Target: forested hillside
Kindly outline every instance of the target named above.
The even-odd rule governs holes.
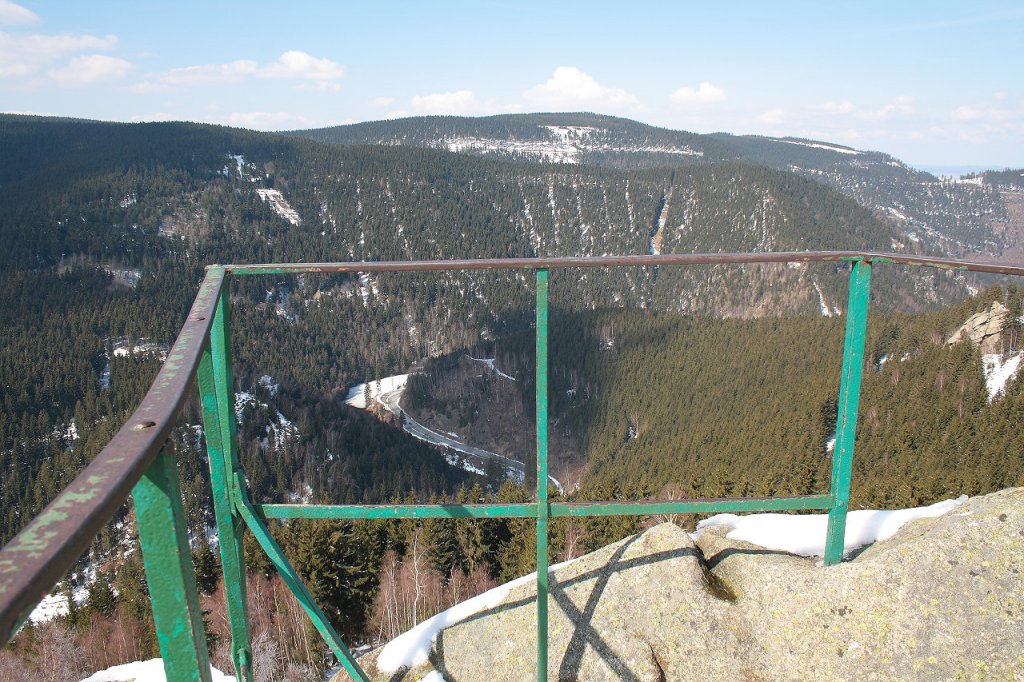
[[[536,163],[530,152],[497,159],[403,145],[362,146],[394,127],[365,127],[349,145],[191,124],[119,124],[0,115],[0,235],[7,246],[0,254],[0,539],[7,540],[99,451],[141,398],[182,322],[208,263],[392,260],[824,249],[929,252],[930,246],[901,241],[890,225],[848,197],[788,170],[749,163],[716,138],[643,128],[619,118],[587,164]],[[849,265],[567,270],[552,272],[552,430],[580,484],[575,494],[592,498],[673,494],[740,494],[820,490],[828,465]],[[423,401],[448,401],[430,382],[443,380],[444,361],[471,352],[490,353],[519,380],[509,389],[520,434],[532,434],[532,271],[493,273],[308,275],[238,278],[231,290],[239,446],[253,495],[258,501],[370,502],[437,499],[525,501],[531,493],[453,468],[431,448],[390,423],[344,405],[346,389],[436,357],[413,387]],[[895,312],[930,310],[962,300],[975,281],[953,272],[879,266],[873,281],[872,371],[865,385],[856,503],[909,503],[1011,483],[1020,470],[1017,454],[999,459],[997,447],[1012,449],[1019,385],[1011,384],[1004,399],[988,403],[976,351],[935,341],[996,296],[1019,315],[1019,296],[1000,292],[951,310],[907,317]],[[413,618],[395,613],[411,578],[430,575],[435,609],[480,586],[530,570],[533,538],[528,520],[483,523],[289,524],[274,529],[336,624],[350,635],[371,638]],[[84,623],[120,614],[117,626],[149,633],[137,563],[125,542],[126,519],[121,515],[92,550],[91,565],[119,574],[120,611],[98,597]],[[169,444],[178,459],[193,537],[203,538],[212,518],[198,405],[191,399]],[[603,544],[636,527],[635,518],[555,523],[555,550],[566,556]],[[529,136],[540,125],[570,146],[593,134],[566,129],[596,122],[553,115],[505,121],[510,134]],[[286,655],[316,667],[323,662],[300,633]],[[216,575],[211,552],[198,540],[195,553],[205,575]],[[433,405],[471,422],[472,405]],[[845,154],[788,143],[800,154]],[[642,165],[624,161],[640,152],[653,155]],[[404,134],[415,136],[424,122],[410,121]],[[253,554],[254,570],[272,570]]]
[[[364,123],[288,133],[292,135],[338,144],[378,144],[432,147],[470,154],[558,163],[573,163],[620,168],[678,167],[733,161],[788,171],[838,190],[889,223],[900,240],[885,250],[906,248],[916,244],[946,255],[961,257],[973,253],[997,257],[1020,244],[1019,236],[999,230],[995,223],[1009,219],[1020,228],[1024,227],[1010,212],[995,179],[976,183],[942,179],[912,168],[889,155],[816,140],[718,133],[705,135],[659,128],[620,118],[587,113],[502,115],[480,118],[424,117]]]
[[[805,316],[751,320],[724,320],[619,310],[587,312],[555,311],[551,320],[550,401],[556,474],[578,484],[581,499],[605,499],[624,494],[699,496],[805,494],[828,491],[843,341],[843,319]],[[998,301],[1007,305],[1010,324],[999,338],[999,349],[1011,358],[1019,354],[1021,292],[996,287],[978,298],[938,312],[921,314],[874,314],[870,319],[859,421],[852,504],[855,509],[922,505],[960,494],[978,494],[1024,483],[1024,449],[1015,444],[1024,434],[1015,413],[1024,405],[1021,383],[1015,379],[991,399],[980,350],[969,342],[946,343],[966,318]],[[480,344],[467,354],[494,359],[497,367],[516,379],[514,383],[460,362],[461,353],[433,360],[409,383],[408,408],[416,415],[448,414],[464,433],[473,433],[474,414],[496,421],[498,412],[520,415],[500,435],[490,434],[492,444],[505,441],[509,452],[529,451],[532,446],[533,362],[532,333]],[[517,386],[521,403],[490,410],[487,402],[506,396],[508,386]],[[582,476],[570,467],[583,466]]]
[[[0,137],[7,155],[0,179],[0,235],[9,246],[0,256],[0,286],[5,296],[0,357],[5,387],[0,425],[5,538],[94,454],[134,403],[172,340],[207,263],[311,261],[821,249],[887,249],[893,241],[890,229],[848,199],[787,172],[734,163],[630,171],[500,161],[412,147],[345,147],[195,124],[117,124],[7,115],[0,117]],[[353,383],[402,371],[421,358],[467,347],[483,336],[514,333],[529,324],[533,283],[524,273],[444,274],[242,279],[233,290],[238,390],[253,393],[264,375],[281,391],[259,397],[266,414],[250,422],[242,447],[259,490],[302,491],[327,499],[379,499],[380,495],[448,489],[466,477],[458,472],[389,476],[386,486],[355,474],[371,446],[350,437],[342,454],[330,434],[355,429],[360,417],[334,407],[335,397]],[[553,273],[553,303],[565,310],[620,307],[754,318],[784,312],[842,314],[846,270],[830,265],[793,268],[774,266],[567,271]],[[918,308],[961,297],[966,285],[961,276],[920,270],[888,270],[875,277],[877,306]],[[419,471],[419,447],[398,433],[403,445],[389,469]],[[328,410],[332,417],[310,423],[310,432],[285,429],[282,420],[295,424],[310,410]],[[348,472],[314,478],[304,473],[326,469]],[[637,124],[619,119],[620,132],[632,135]],[[278,438],[260,437],[259,429],[289,434]],[[280,455],[283,467],[259,463]]]

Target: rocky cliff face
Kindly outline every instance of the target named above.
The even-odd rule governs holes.
[[[979,347],[982,353],[997,353],[1002,352],[1001,341],[1001,334],[1007,324],[1009,312],[1000,302],[994,301],[989,309],[981,311],[972,316],[947,340],[947,344],[952,344],[964,341],[968,341]]]
[[[912,522],[890,540],[879,542],[839,566],[825,568],[819,561],[764,549],[725,537],[726,529],[709,529],[695,542],[679,528],[666,523],[586,556],[555,572],[551,582],[549,680],[598,680],[951,680],[1022,679],[1024,672],[1024,489],[1012,489],[972,499],[946,516]],[[536,657],[533,583],[513,588],[500,605],[438,634],[430,660],[449,682],[533,680]],[[374,676],[381,680],[420,680],[430,668]],[[372,654],[364,661],[372,675],[376,671]]]

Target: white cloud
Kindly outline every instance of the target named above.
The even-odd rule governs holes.
[[[166,86],[220,84],[239,80],[243,78],[255,75],[258,70],[257,62],[250,60],[237,60],[231,63],[184,67],[171,70],[162,74],[158,78],[158,83]]]
[[[993,93],[993,97],[998,101],[1005,101],[1009,97],[1009,93],[1006,91],[998,91]]]
[[[970,121],[980,119],[986,117],[986,112],[976,107],[964,106],[959,106],[951,114],[951,119],[959,121]]]
[[[950,115],[951,119],[962,122],[975,121],[985,121],[993,123],[1000,123],[1024,120],[1024,111],[1018,109],[962,105],[953,110]]]
[[[384,116],[385,119],[389,119],[404,118],[409,117],[413,114],[410,111],[402,109],[388,111]]]
[[[411,101],[413,110],[422,113],[445,115],[466,115],[483,111],[487,107],[476,98],[472,91],[466,90],[455,91],[414,96]]]
[[[285,51],[276,61],[261,66],[254,60],[242,59],[226,63],[199,65],[178,68],[156,74],[151,79],[138,84],[133,88],[139,92],[155,92],[172,87],[231,83],[251,78],[307,81],[311,84],[310,89],[323,90],[335,90],[339,88],[335,82],[344,76],[343,66],[325,58],[318,58],[301,51]]]
[[[855,108],[853,104],[847,101],[840,102],[828,101],[821,105],[821,110],[827,113],[838,114],[844,114],[851,113]]]
[[[341,79],[344,75],[344,70],[342,66],[326,58],[317,58],[303,51],[292,50],[282,54],[277,61],[262,68],[257,75],[261,78],[305,79],[320,81],[331,81]]]
[[[913,101],[911,97],[901,96],[896,98],[890,103],[877,110],[861,113],[860,117],[866,120],[877,121],[882,121],[889,120],[896,117],[902,117],[914,113]]]
[[[377,107],[388,107],[394,104],[396,98],[390,97],[382,96],[373,98],[369,103],[370,106]]]
[[[670,95],[670,99],[673,103],[680,104],[708,104],[722,101],[726,98],[726,94],[724,90],[706,81],[700,83],[696,89],[686,87],[682,87],[678,89]]]
[[[131,116],[128,121],[135,122],[159,122],[180,120],[182,118],[166,112],[153,112],[153,113]]]
[[[324,80],[317,80],[315,81],[307,81],[295,86],[295,89],[299,91],[324,92],[333,92],[340,91],[341,85],[336,82]]]
[[[776,108],[765,111],[755,119],[761,123],[768,125],[778,125],[784,122],[786,118],[784,110],[780,108]]]
[[[113,49],[119,40],[113,34],[102,37],[90,35],[79,35],[63,34],[59,35],[19,34],[0,33],[0,77],[22,77],[34,75],[44,66],[51,64],[68,55],[85,51],[104,51]]]
[[[56,116],[57,114],[50,112],[44,112],[29,110],[5,110],[1,113],[8,114],[18,115],[35,116]]]
[[[638,107],[639,102],[635,96],[625,90],[602,85],[586,73],[575,67],[561,66],[554,71],[551,79],[524,92],[524,97],[534,105],[555,108],[591,108],[626,109]]]
[[[28,24],[38,22],[39,18],[36,14],[29,10],[8,0],[0,0],[0,24],[5,24],[9,25],[18,24]]]
[[[278,127],[289,122],[301,122],[305,120],[301,117],[294,116],[287,112],[269,112],[255,111],[253,112],[234,112],[229,114],[227,118],[227,123],[234,126],[238,126],[255,129],[262,129]]]
[[[66,67],[48,71],[49,77],[62,85],[71,86],[77,86],[117,79],[123,77],[129,73],[132,67],[131,63],[123,59],[106,55],[93,54],[73,58]]]

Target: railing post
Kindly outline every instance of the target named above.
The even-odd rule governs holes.
[[[197,376],[201,394],[204,425],[225,591],[232,638],[231,653],[238,682],[252,682],[252,655],[248,622],[247,589],[243,545],[244,522],[238,512],[233,488],[234,472],[238,466],[233,377],[231,367],[231,347],[229,297],[229,284],[226,280],[221,289],[210,334],[210,345],[203,351]]]
[[[247,594],[242,537],[244,523],[233,502],[231,482],[236,458],[234,440],[225,441],[224,434],[233,430],[225,424],[234,417],[232,404],[225,405],[220,396],[220,386],[230,387],[230,337],[227,318],[227,303],[223,296],[227,290],[225,286],[218,304],[211,333],[211,343],[203,349],[197,374],[202,404],[202,413],[222,568],[226,601],[231,631],[231,654],[238,682],[252,682],[252,656],[248,623]],[[233,390],[228,392],[228,399],[233,398]]]
[[[133,492],[139,535],[158,640],[166,678],[175,681],[211,682],[211,672],[183,510],[177,472],[174,457],[162,450],[157,458],[135,486]]]
[[[834,565],[841,561],[844,549],[846,521],[850,492],[852,466],[862,374],[870,291],[871,263],[862,259],[854,262],[851,270],[849,294],[837,422],[830,492],[833,502],[829,512],[824,559],[825,565]]]
[[[538,630],[537,653],[537,682],[546,682],[548,665],[548,522],[550,510],[548,500],[548,302],[548,269],[537,269],[536,276],[536,392],[537,474],[537,514],[536,535],[537,557],[537,622]]]

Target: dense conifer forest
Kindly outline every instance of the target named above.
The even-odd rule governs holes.
[[[0,540],[8,540],[98,453],[142,397],[180,326],[208,263],[224,263],[840,249],[890,250],[896,236],[890,225],[846,196],[791,172],[728,157],[669,166],[558,165],[478,157],[414,147],[349,146],[193,124],[119,124],[1,115],[0,136],[6,162],[0,168],[0,412]],[[847,265],[566,270],[552,273],[551,428],[577,483],[565,493],[579,500],[820,492],[827,487],[846,299]],[[510,393],[520,439],[533,434],[533,272],[429,275],[322,275],[239,278],[231,287],[239,447],[256,501],[527,501],[532,489],[457,469],[395,422],[343,404],[349,387],[418,367],[406,401],[470,423],[493,392],[483,371],[459,377],[448,395],[439,390],[466,354],[490,358],[516,379]],[[999,299],[1010,311],[1004,351],[1016,352],[1022,294],[1013,287],[995,287],[961,303],[973,281],[957,273],[878,266],[875,278],[853,488],[854,506],[903,506],[1024,483],[1019,412],[1024,401],[1017,379],[989,401],[978,349],[944,341],[968,316]],[[523,520],[294,523],[274,525],[274,532],[337,627],[353,642],[386,638],[473,592],[533,570],[533,525]],[[115,655],[147,657],[155,648],[139,557],[132,549],[130,508],[118,514],[62,589],[80,589],[88,565],[91,586],[59,626],[31,628],[0,656],[0,665],[39,671],[57,647],[115,633],[134,644]],[[178,462],[201,585],[207,595],[218,592],[216,554],[204,540],[213,521],[198,404],[193,395],[169,444]],[[281,605],[279,579],[254,545],[247,552],[254,594],[276,605],[263,612],[280,636],[281,678],[306,679],[326,661],[293,607]],[[555,522],[552,553],[567,559],[639,529],[640,518]],[[211,616],[211,649],[224,659],[224,628]],[[218,614],[218,596],[208,596],[203,606]]]

